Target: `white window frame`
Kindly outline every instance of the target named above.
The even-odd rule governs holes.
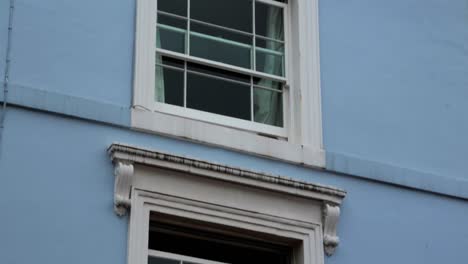
[[[264,174],[155,151],[138,148],[133,146],[115,143],[107,150],[115,166],[115,177],[114,202],[116,214],[124,215],[131,206],[128,247],[128,264],[147,264],[149,252],[148,245],[151,212],[208,223],[235,229],[264,234],[299,243],[293,249],[294,264],[324,264],[324,250],[329,255],[333,254],[339,242],[336,229],[340,212],[339,207],[347,192],[337,188],[298,181],[289,178]]]
[[[287,84],[283,92],[284,124],[282,128],[171,105],[155,102],[155,61],[157,0],[137,0],[136,21],[135,52],[133,106],[131,112],[131,128],[148,132],[168,135],[233,149],[253,154],[275,158],[290,162],[320,167],[325,167],[325,156],[322,143],[322,128],[321,113],[318,20],[318,0],[290,0],[285,8],[285,79]],[[190,57],[190,60],[226,68],[251,75],[263,75],[258,72],[201,59]],[[256,0],[275,5],[285,5],[271,0]],[[189,56],[175,53],[173,55],[185,60]]]

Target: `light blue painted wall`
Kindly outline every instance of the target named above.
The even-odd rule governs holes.
[[[327,151],[340,153],[366,160],[371,160],[448,177],[468,178],[467,168],[468,146],[468,38],[468,0],[397,0],[393,1],[379,0],[322,0],[320,4],[320,22],[324,141]]]
[[[17,104],[118,125],[122,128],[43,113],[9,108],[0,159],[0,178],[4,187],[0,193],[0,258],[2,263],[125,263],[127,220],[116,217],[112,211],[113,178],[111,165],[104,150],[114,141],[118,141],[270,173],[341,187],[350,192],[344,204],[339,228],[342,244],[336,254],[326,263],[460,263],[467,258],[468,232],[464,227],[468,220],[468,203],[464,201],[341,175],[315,171],[275,161],[261,159],[224,150],[130,131],[128,110],[131,96],[134,13],[134,0],[81,0],[59,0],[39,1],[17,0],[12,48],[11,99]],[[465,164],[468,151],[468,103],[468,2],[464,0],[391,0],[321,0],[320,5],[321,51],[324,138],[330,161],[328,168],[346,172],[356,172],[382,180],[403,175],[403,180],[410,181],[417,175],[421,178],[439,175],[438,180],[423,181],[409,186],[442,185],[453,192],[462,183],[442,178],[460,178],[465,184],[468,177]],[[3,78],[4,56],[8,0],[0,0],[0,73]],[[460,194],[467,189],[458,188]],[[413,169],[401,171],[395,168]]]
[[[92,0],[54,0],[42,1],[16,0],[14,27],[14,45],[12,49],[12,82],[23,86],[62,93],[79,97],[92,99],[124,106],[130,106],[132,74],[134,23],[134,0],[121,0],[117,1],[107,0],[96,1]]]
[[[8,26],[9,1],[7,0],[0,0],[0,73],[1,81],[3,82],[4,75],[5,59],[6,49],[6,45]]]
[[[0,258],[3,263],[67,263],[71,264],[92,263],[126,263],[127,219],[118,218],[113,212],[112,206],[113,188],[113,168],[105,150],[114,141],[118,141],[177,154],[199,158],[274,174],[286,175],[300,179],[345,188],[349,193],[343,205],[339,233],[342,242],[334,256],[326,259],[326,264],[341,263],[377,263],[381,264],[410,263],[436,264],[443,263],[461,263],[468,258],[468,229],[463,228],[468,221],[468,202],[355,178],[317,171],[269,160],[248,157],[237,153],[139,133],[122,129],[53,115],[10,107],[0,162],[0,173],[3,188],[0,194],[0,211],[2,215],[0,229]]]
[[[463,192],[468,184],[465,161],[468,154],[468,118],[466,118],[468,93],[468,3],[464,0],[428,0],[358,0],[350,1],[329,0],[320,2],[320,21],[324,144],[328,154],[328,169],[415,187],[438,186],[449,179],[460,178],[448,185],[447,189],[460,184]],[[13,103],[129,127],[129,109],[131,100],[132,64],[135,0],[85,0],[81,1],[67,0],[34,1],[16,0],[16,9],[13,39],[11,79]],[[4,14],[7,8],[1,8],[0,22],[7,23]],[[394,176],[394,171],[401,171],[410,178]],[[7,7],[8,0],[0,0],[0,5]],[[354,164],[354,171],[341,164]],[[5,41],[2,33],[0,43]],[[437,190],[444,194],[447,190]]]

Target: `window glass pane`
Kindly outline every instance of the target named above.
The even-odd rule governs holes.
[[[167,259],[163,258],[150,256],[148,259],[148,264],[180,264],[180,261]]]
[[[197,22],[191,20],[191,31],[194,32],[212,36],[223,39],[231,41],[248,45],[252,45],[252,36],[250,35],[237,32],[227,29],[217,27],[210,25]]]
[[[157,23],[160,24],[166,25],[170,26],[175,27],[186,30],[187,28],[187,20],[185,19],[175,17],[159,13],[158,12]]]
[[[225,70],[218,68],[216,68],[199,64],[193,63],[188,62],[188,66],[187,67],[189,71],[193,71],[210,75],[229,79],[250,84],[250,78],[252,78],[248,75],[238,73]]]
[[[184,70],[184,66],[185,62],[182,60],[175,59],[170,57],[159,55],[157,55],[156,58],[156,63],[179,68]]]
[[[254,118],[255,122],[281,127],[283,127],[283,114],[282,97],[282,93],[276,91],[254,87]]]
[[[157,0],[157,7],[159,11],[162,11],[182,16],[187,16],[187,0]]]
[[[286,264],[291,263],[290,258],[292,252],[290,247],[286,246],[269,243],[263,240],[261,241],[231,236],[216,232],[195,228],[177,226],[167,223],[156,223],[151,221],[148,244],[149,248],[160,251],[214,261],[235,264],[265,263],[268,264]],[[184,223],[194,223],[194,219],[183,219]],[[194,263],[184,261],[185,264]]]
[[[158,48],[160,48],[177,52],[185,53],[185,30],[170,26],[164,25],[157,25],[157,39],[156,43]]]
[[[174,69],[160,66],[156,66],[156,90],[155,92],[157,101],[173,105],[184,106],[184,72],[181,70]]]
[[[185,53],[185,42],[187,26],[187,20],[174,17],[158,13],[157,40],[157,47],[181,53]]]
[[[252,0],[191,0],[190,6],[191,18],[225,27],[231,28],[247,32],[252,32]]]
[[[262,72],[279,76],[284,76],[284,43],[277,41],[268,40],[258,37],[256,39],[256,70]]]
[[[270,38],[280,40],[284,39],[283,9],[279,7],[273,6],[258,2],[256,2],[255,12],[256,16],[256,22],[255,20],[256,30],[256,35],[261,35]]]
[[[267,88],[274,89],[280,91],[282,90],[283,83],[264,78],[253,77],[254,86]]]
[[[237,41],[243,37],[243,36],[230,32],[225,31],[221,34],[211,35],[197,32],[194,29],[190,34],[190,55],[219,62],[250,69],[251,67],[251,51],[252,45]],[[212,34],[216,31],[220,32],[221,30],[210,30]],[[197,23],[193,23],[194,27]],[[201,25],[198,29],[202,29]]]
[[[187,107],[199,110],[223,115],[247,120],[251,120],[251,94],[249,85],[226,80],[219,79],[219,77],[200,75],[196,73],[187,73]]]

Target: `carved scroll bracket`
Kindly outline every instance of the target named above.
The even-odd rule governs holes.
[[[117,215],[122,216],[126,214],[128,209],[130,206],[130,195],[132,183],[132,178],[134,173],[134,169],[133,164],[116,160],[114,163],[115,167],[114,172],[115,177],[114,192],[114,209]]]
[[[340,210],[339,206],[333,205],[324,202],[323,211],[323,234],[324,232],[323,240],[325,253],[329,256],[333,254],[335,250],[339,243],[339,238],[337,235],[337,227],[340,214]]]

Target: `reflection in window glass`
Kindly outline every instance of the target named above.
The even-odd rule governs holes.
[[[269,74],[280,76],[284,76],[284,70],[283,57],[281,53],[275,52],[270,50],[257,48],[256,51],[256,70],[262,72]]]
[[[279,7],[268,5],[263,3],[257,2],[255,9],[255,15],[256,35],[259,35],[278,40],[284,40],[284,30],[283,13],[283,9]]]
[[[148,259],[148,264],[180,264],[180,261],[168,259],[158,257],[150,256]]]
[[[251,77],[248,75],[243,74],[230,71],[203,65],[202,64],[190,63],[189,61],[188,66],[188,70],[193,71],[200,73],[212,75],[214,77],[219,77],[224,78],[249,84],[250,82]]]
[[[156,42],[157,48],[160,48],[181,53],[185,53],[185,30],[170,26],[159,24],[157,30],[157,40]]]
[[[283,116],[282,97],[282,93],[277,91],[255,87],[254,90],[254,121],[260,123],[281,127],[283,126]]]
[[[156,101],[173,105],[184,106],[184,74],[183,70],[179,70],[171,68],[159,66],[156,66]]]
[[[251,46],[241,43],[218,37],[192,32],[191,31],[190,42],[191,43],[190,50],[190,55],[219,62],[225,63],[236,66],[251,69]]]
[[[280,91],[282,90],[282,86],[283,86],[281,82],[279,82],[264,78],[253,77],[253,82],[254,86],[265,88],[268,88]]]
[[[250,85],[241,83],[212,77],[190,72],[187,75],[187,107],[195,109],[237,118],[247,120],[251,120],[251,94]]]
[[[170,13],[175,14],[181,16],[187,16],[187,0],[157,0],[157,5],[158,11],[161,11]]]
[[[251,33],[252,31],[252,4],[251,0],[191,0],[190,13],[191,18],[197,20],[210,23],[229,28]]]

